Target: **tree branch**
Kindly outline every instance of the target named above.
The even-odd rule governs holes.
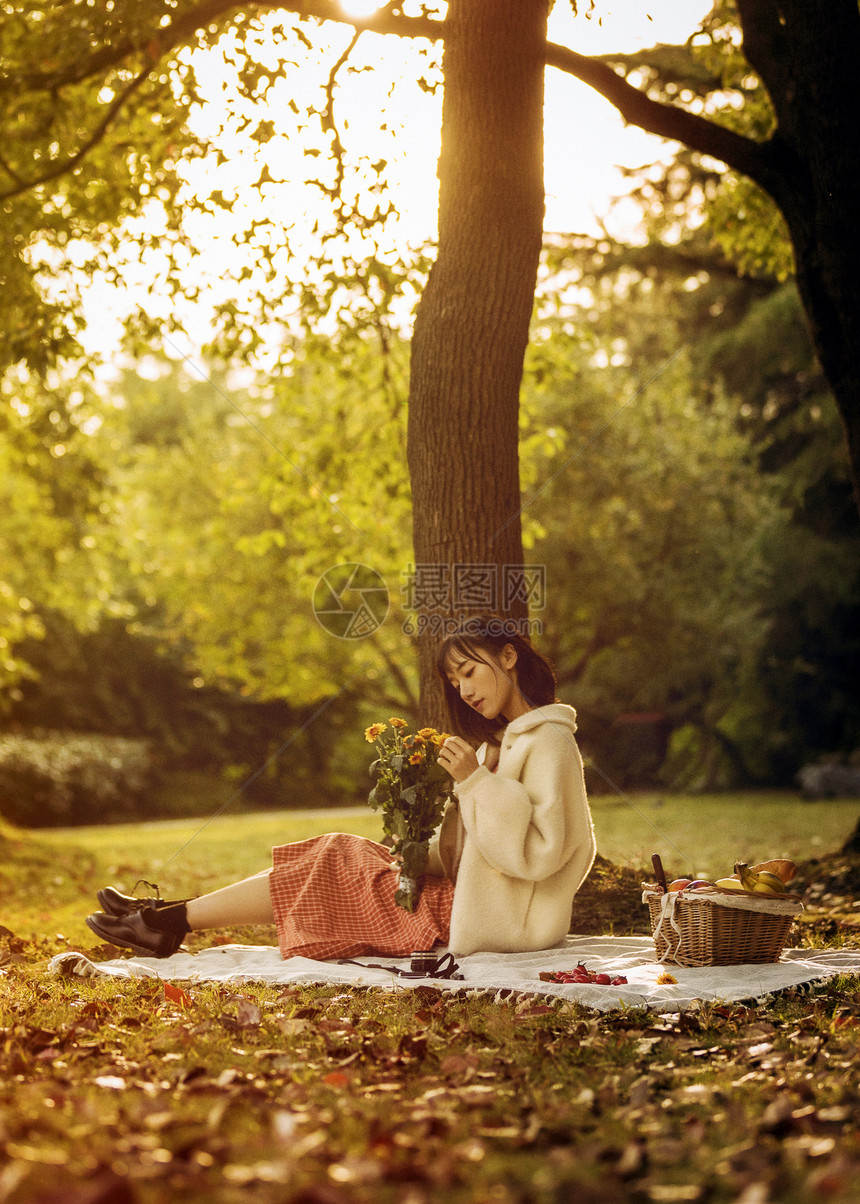
[[[282,2],[260,5],[261,8],[286,10],[302,18],[313,18],[321,21],[330,20],[353,26],[359,32],[365,31],[411,38],[425,38],[432,41],[443,40],[445,22],[424,16],[410,17],[398,11],[402,0],[393,0],[375,13],[363,18],[348,15],[341,8],[338,0],[282,0]]]
[[[392,699],[392,705],[406,705],[409,710],[417,711],[419,702],[418,697],[398,661],[394,659],[385,647],[381,640],[376,638],[376,634],[372,633],[370,638],[375,649],[396,681],[402,692],[400,699]]]
[[[408,17],[396,11],[398,0],[394,0],[376,13],[364,18],[350,16],[342,10],[336,0],[283,0],[279,3],[256,0],[202,0],[193,9],[177,17],[167,27],[150,29],[138,40],[126,37],[102,47],[87,59],[67,71],[36,72],[15,77],[6,76],[1,85],[5,90],[34,91],[53,90],[78,83],[115,67],[130,55],[144,49],[154,60],[188,40],[194,33],[233,12],[246,12],[256,15],[268,12],[286,11],[302,19],[329,20],[352,26],[359,32],[366,31],[415,38],[442,39],[444,22],[424,17]]]
[[[55,162],[48,171],[33,179],[25,180],[3,164],[17,182],[15,187],[0,193],[0,200],[10,199],[70,172],[101,140],[113,121],[133,94],[147,79],[152,68],[151,62],[144,70],[137,75],[123,91],[114,100],[92,134],[74,154],[59,162]]]
[[[17,171],[10,165],[4,156],[0,153],[0,169],[6,172],[13,181],[17,184],[21,184],[25,188],[30,187],[24,181]]]
[[[683,143],[692,149],[726,163],[749,177],[771,194],[778,185],[778,175],[773,161],[773,141],[757,142],[707,119],[675,106],[652,99],[631,85],[606,62],[585,56],[558,44],[547,43],[546,64],[574,76],[590,86],[612,103],[627,122],[657,135]]]
[[[597,653],[611,645],[612,640],[605,637],[599,622],[598,622],[586,646],[574,664],[565,669],[557,671],[556,679],[559,686],[576,682],[582,677],[591,661]]]
[[[320,181],[314,181],[331,200],[339,202],[341,213],[343,208],[341,193],[345,172],[345,150],[335,118],[335,88],[340,68],[347,62],[363,31],[355,32],[349,44],[335,64],[331,68],[325,89],[326,99],[326,106],[322,116],[323,130],[332,136],[332,149],[336,166],[336,176],[334,184],[329,189]]]
[[[631,267],[644,271],[652,268],[678,275],[688,276],[698,271],[706,271],[711,277],[736,281],[742,279],[742,274],[734,263],[708,248],[689,242],[673,245],[655,241],[641,246],[622,242],[604,231],[600,236],[572,233],[547,233],[544,237],[544,249],[554,255],[566,259],[592,255],[598,243],[610,244],[603,264],[587,266],[585,273],[588,277],[600,278],[614,273],[621,267]],[[758,281],[773,285],[771,278],[757,277]]]

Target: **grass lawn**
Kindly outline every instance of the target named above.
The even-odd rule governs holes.
[[[659,852],[671,877],[689,870],[708,878],[729,875],[736,860],[743,860],[751,864],[779,856],[801,862],[840,848],[853,829],[860,814],[860,801],[850,799],[804,802],[790,792],[762,791],[745,793],[698,795],[631,795],[628,799],[607,795],[592,798],[592,808],[600,853],[617,864],[650,865],[651,852]]]
[[[165,897],[191,896],[256,873],[270,864],[272,845],[303,839],[335,829],[379,839],[382,835],[380,818],[367,807],[335,811],[259,813],[220,817],[211,821],[194,819],[32,831],[20,842],[28,855],[17,864],[14,839],[8,844],[0,871],[0,882],[14,892],[18,931],[65,934],[71,941],[90,940],[83,919],[87,912],[99,909],[94,892],[109,883],[131,891],[139,878],[157,884]]]
[[[116,884],[130,891],[141,877],[159,885],[166,898],[196,894],[252,874],[269,864],[271,847],[335,829],[381,839],[381,818],[366,806],[335,811],[271,812],[220,816],[210,821],[194,819],[38,831],[27,834],[28,857],[16,871],[14,852],[10,847],[0,872],[16,895],[15,912],[19,929],[31,933],[63,933],[71,940],[90,939],[82,917],[97,906],[92,895],[102,885]],[[650,868],[650,853],[659,851],[671,878],[688,870],[716,877],[731,873],[735,860],[754,862],[782,855],[801,862],[839,848],[855,824],[859,808],[856,799],[805,803],[786,791],[732,795],[680,796],[634,795],[627,800],[611,796],[595,796],[592,807],[600,854],[621,865]]]
[[[378,818],[366,810],[337,813],[224,816],[205,827],[193,820],[33,833],[0,831],[0,1200],[24,1204],[209,1204],[432,1204],[538,1204],[699,1201],[705,1204],[855,1204],[860,1171],[856,1121],[860,1083],[856,1051],[860,1019],[858,977],[842,976],[806,993],[787,992],[758,1006],[712,1006],[665,1017],[626,1008],[600,1016],[576,1004],[407,990],[235,986],[49,977],[45,962],[70,944],[99,959],[105,952],[81,922],[100,884],[150,878],[166,892],[207,889],[263,867],[271,845],[333,828],[378,836]],[[593,810],[602,854],[634,864],[660,850],[668,868],[725,869],[736,857],[816,856],[837,848],[855,824],[857,803],[800,804],[786,796],[659,800],[635,797],[636,808],[597,798]],[[235,930],[222,938],[260,940],[260,930]],[[647,821],[654,821],[682,852],[662,843]],[[856,947],[860,940],[850,926],[837,940]]]

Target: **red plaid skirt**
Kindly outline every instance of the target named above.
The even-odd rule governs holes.
[[[356,835],[333,833],[274,848],[270,892],[282,957],[303,956],[319,960],[375,954],[402,956],[447,943],[454,887],[450,879],[429,875],[422,876],[419,900],[413,913],[400,908],[393,900],[398,881],[390,850],[376,842]]]

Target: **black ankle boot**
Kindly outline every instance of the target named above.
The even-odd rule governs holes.
[[[183,938],[189,930],[184,902],[161,908],[147,908],[131,912],[124,916],[112,916],[101,912],[87,917],[86,923],[97,936],[119,947],[128,948],[140,955],[161,958],[172,956],[181,946]]]
[[[142,910],[149,907],[159,908],[172,905],[178,902],[184,902],[188,900],[172,900],[168,901],[161,899],[157,888],[148,883],[143,883],[156,891],[155,896],[143,897],[123,894],[114,887],[107,887],[97,891],[97,898],[100,906],[106,914],[117,917],[123,917],[133,912]]]
[[[181,940],[190,930],[187,919],[186,901],[182,901],[169,904],[162,904],[156,907],[148,907],[143,909],[140,914],[146,925],[155,931],[168,934]]]

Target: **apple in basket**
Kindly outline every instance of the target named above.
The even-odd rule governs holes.
[[[687,878],[679,878],[671,882],[668,887],[668,892],[677,892],[685,889],[690,885],[691,880]]]

